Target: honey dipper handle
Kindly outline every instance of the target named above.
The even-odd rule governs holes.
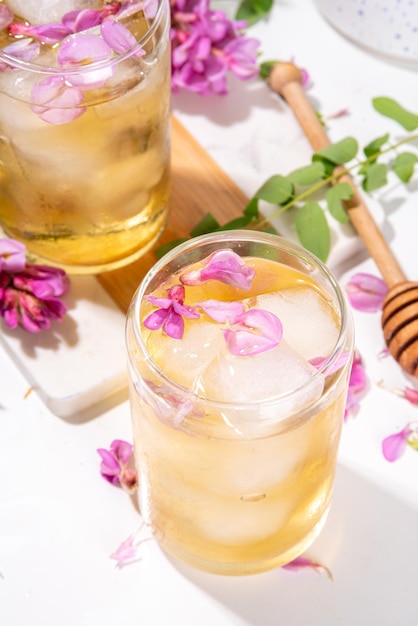
[[[389,287],[406,280],[404,273],[363,200],[351,176],[345,172],[339,177],[339,181],[349,183],[354,191],[351,199],[344,204],[352,223],[370,255],[374,260],[381,273],[383,278]],[[322,150],[331,143],[324,128],[308,100],[302,87],[301,74],[300,70],[291,63],[277,63],[270,74],[269,82],[272,89],[284,98],[291,108],[314,151]],[[336,167],[335,173],[344,172],[344,167]]]

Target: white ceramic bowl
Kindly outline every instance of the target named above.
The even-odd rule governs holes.
[[[326,20],[348,39],[366,50],[382,55],[389,59],[404,64],[415,65],[418,69],[418,0],[314,0],[318,8]]]

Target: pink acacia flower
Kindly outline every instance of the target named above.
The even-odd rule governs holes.
[[[25,23],[13,23],[8,26],[9,35],[26,38],[5,47],[4,52],[16,58],[31,61],[40,53],[40,42],[44,45],[57,45],[57,61],[60,72],[49,76],[34,85],[32,92],[32,110],[48,123],[61,124],[73,121],[85,112],[83,91],[101,87],[113,76],[114,70],[111,64],[104,63],[98,68],[88,69],[91,64],[110,61],[114,53],[118,54],[132,50],[132,54],[138,57],[143,55],[144,51],[139,47],[133,34],[122,24],[116,21],[113,16],[123,12],[130,3],[112,2],[99,9],[88,9],[67,12],[59,23],[52,23],[35,26]],[[100,25],[100,35],[90,30]],[[7,68],[7,62],[0,64],[0,72]],[[75,72],[74,68],[80,68],[81,72]]]
[[[219,250],[211,254],[206,260],[202,262],[203,267],[197,270],[192,270],[181,275],[180,280],[182,284],[189,286],[199,285],[210,280],[214,280],[245,290],[250,289],[255,273],[254,269],[247,265],[240,256],[231,250]]]
[[[417,448],[414,442],[418,433],[418,428],[409,424],[402,429],[402,430],[387,437],[382,441],[382,451],[385,458],[388,462],[393,462],[399,459],[404,453],[408,444],[415,448]]]
[[[229,328],[224,331],[224,337],[228,350],[233,354],[240,356],[249,356],[259,354],[272,349],[278,346],[282,338],[283,330],[280,320],[272,313],[268,311],[257,309],[250,309],[232,320]]]
[[[184,306],[185,290],[182,285],[176,285],[167,290],[168,298],[159,298],[152,296],[145,296],[148,301],[159,308],[148,316],[143,322],[145,327],[151,330],[162,329],[167,335],[175,339],[182,339],[184,332],[184,322],[183,317],[190,319],[194,319],[200,317],[199,312],[193,307]]]
[[[112,2],[99,9],[85,9],[67,12],[62,18],[61,23],[49,23],[35,26],[25,23],[21,23],[17,22],[10,25],[8,31],[10,35],[31,37],[38,40],[43,44],[52,45],[59,43],[69,35],[90,29],[102,23],[108,17],[118,13],[121,9],[121,2]]]
[[[133,448],[131,444],[123,440],[115,439],[110,446],[110,450],[102,448],[97,450],[102,460],[100,468],[100,473],[107,481],[116,486],[120,486],[129,493],[133,493],[137,487],[137,476],[133,466]]]
[[[4,238],[0,243],[0,314],[8,327],[13,329],[19,326],[32,333],[37,333],[50,327],[53,320],[61,321],[67,310],[66,306],[59,298],[68,291],[69,283],[67,275],[63,270],[46,266],[29,264],[24,263],[22,255],[24,250],[20,244]]]
[[[246,25],[246,22],[230,21],[223,12],[209,9],[209,0],[171,0],[172,77],[172,87],[174,92],[183,88],[203,95],[227,93],[226,75],[229,70],[241,79],[250,79],[258,74],[256,56],[259,45],[257,40],[245,37],[241,32]]]
[[[196,305],[215,321],[227,324],[227,328],[223,331],[225,342],[229,352],[238,356],[249,356],[259,354],[277,347],[282,339],[283,331],[282,323],[277,316],[268,311],[254,308],[246,311],[242,302],[225,302],[213,300],[209,300]]]
[[[360,272],[352,276],[346,286],[346,291],[348,299],[352,307],[360,311],[367,312],[375,312],[381,310],[384,299],[388,290],[386,283],[380,278],[367,273]]]

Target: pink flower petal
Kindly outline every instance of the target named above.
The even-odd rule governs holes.
[[[352,307],[359,311],[368,312],[375,312],[381,310],[384,299],[388,290],[386,283],[380,278],[367,273],[358,273],[353,275],[346,286],[347,296]]]
[[[0,4],[0,30],[2,30],[8,27],[12,22],[14,18],[13,12],[5,5],[4,4]]]
[[[140,48],[134,35],[124,26],[113,18],[109,18],[101,24],[101,33],[105,41],[110,47],[114,51],[119,54],[137,48],[134,56],[139,57],[143,56],[146,52],[141,48]]]
[[[29,62],[32,61],[39,56],[40,50],[40,46],[39,42],[33,42],[32,39],[26,38],[14,42],[2,49],[4,53],[17,59]]]
[[[180,278],[182,284],[190,286],[199,285],[210,280],[215,280],[242,289],[246,290],[250,289],[255,273],[254,269],[247,265],[240,256],[231,250],[219,250],[210,255],[203,263],[203,267],[199,269],[184,273]]]
[[[16,272],[21,271],[24,269],[26,262],[25,250],[26,250],[25,246],[21,243],[15,240],[7,238],[0,238],[0,271],[4,270],[8,272]]]
[[[231,322],[244,313],[245,308],[242,302],[227,302],[215,300],[207,300],[196,304],[196,306],[202,309],[209,317],[218,322],[224,323],[229,321]]]
[[[311,569],[317,573],[326,573],[330,580],[333,578],[330,570],[323,565],[319,563],[313,561],[309,558],[301,556],[296,558],[292,561],[286,565],[282,566],[282,569],[295,572],[302,571],[307,569]]]
[[[83,34],[75,34],[67,39],[59,48],[57,54],[57,61],[62,68],[83,65],[90,63],[109,59],[112,53],[111,49],[103,39],[95,35]]]
[[[85,112],[85,108],[80,106],[83,100],[83,93],[78,89],[67,85],[63,76],[50,76],[34,85],[32,92],[32,98],[33,104],[31,108],[36,113],[45,121],[57,125],[70,122],[76,119]]]
[[[111,442],[110,451],[114,454],[115,458],[121,461],[122,463],[127,464],[129,461],[133,453],[133,446],[129,442],[122,440],[117,439]]]
[[[418,390],[407,387],[405,387],[403,391],[404,396],[411,404],[418,405]]]
[[[150,330],[157,330],[161,328],[168,317],[169,311],[168,307],[166,308],[161,308],[153,312],[145,318],[143,322],[144,326]]]
[[[163,327],[163,331],[172,338],[177,339],[182,339],[184,332],[184,321],[181,315],[180,315],[173,310],[170,310],[165,323]]]
[[[382,442],[382,451],[384,456],[387,461],[392,462],[396,461],[402,456],[405,451],[407,444],[408,437],[412,434],[412,430],[408,425],[401,431],[385,438]]]
[[[62,24],[71,32],[75,33],[89,29],[100,24],[103,19],[103,17],[99,11],[91,9],[85,9],[83,10],[76,10],[66,13],[62,18]]]
[[[143,523],[141,526],[118,546],[116,550],[110,555],[110,558],[116,561],[116,566],[120,568],[133,563],[140,559],[140,549],[143,544],[148,541],[153,540],[153,536],[149,534],[147,527]]]
[[[224,330],[224,337],[228,350],[233,354],[241,356],[249,356],[258,354],[272,349],[279,345],[281,340],[283,331],[281,322],[273,313],[258,309],[251,309],[236,318],[230,329]]]

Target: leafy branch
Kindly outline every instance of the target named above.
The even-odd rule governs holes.
[[[358,175],[361,186],[367,194],[387,185],[389,172],[394,173],[401,182],[408,183],[413,176],[418,157],[414,152],[399,150],[406,144],[418,140],[418,133],[411,132],[418,129],[418,115],[408,111],[393,99],[385,97],[379,97],[372,100],[373,107],[378,113],[395,121],[411,134],[391,144],[389,132],[375,139],[363,148],[363,157],[359,157],[359,146],[357,140],[352,137],[348,137],[330,145],[312,155],[311,163],[296,169],[286,175],[277,174],[270,177],[256,192],[244,209],[242,215],[222,225],[209,213],[198,223],[190,233],[190,238],[203,234],[239,228],[245,228],[267,232],[276,232],[270,220],[291,209],[294,213],[296,233],[301,244],[325,262],[330,252],[331,244],[331,233],[326,213],[316,198],[322,192],[325,206],[331,218],[342,224],[350,221],[344,205],[353,195],[353,189],[349,183],[340,181],[341,177],[348,173]],[[178,239],[158,247],[155,255],[160,256],[186,239]],[[259,206],[261,200],[277,207],[268,218],[261,214]],[[395,155],[388,163],[382,159],[389,154]]]

